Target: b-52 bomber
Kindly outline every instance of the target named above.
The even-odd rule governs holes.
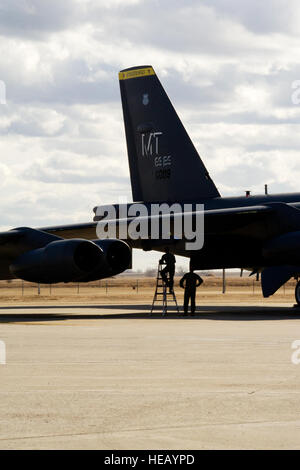
[[[233,197],[222,197],[194,146],[160,82],[152,66],[139,66],[122,70],[119,74],[133,201],[127,206],[131,208],[143,205],[147,208],[158,205],[188,207],[193,221],[197,218],[200,206],[203,223],[203,245],[198,249],[190,249],[184,234],[181,238],[174,236],[174,216],[171,217],[170,236],[151,237],[151,232],[147,239],[127,236],[120,241],[119,230],[114,239],[97,237],[97,226],[104,218],[98,214],[99,205],[95,210],[94,222],[38,228],[21,227],[0,233],[0,279],[20,278],[29,281],[46,283],[63,282],[84,282],[113,275],[131,266],[131,248],[147,250],[164,251],[166,246],[176,255],[188,257],[192,268],[196,270],[228,269],[235,268],[250,270],[252,274],[260,273],[263,296],[269,297],[291,278],[300,278],[300,193],[280,194]],[[116,215],[114,219],[105,219],[108,226],[113,223],[127,225],[134,219],[131,215],[120,217],[120,205],[114,204]],[[295,295],[297,304],[300,305],[300,281],[296,283]],[[154,219],[149,211],[148,221]]]

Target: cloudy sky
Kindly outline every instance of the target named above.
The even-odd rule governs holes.
[[[247,189],[262,194],[264,183],[269,183],[270,192],[300,191],[300,145],[299,106],[292,103],[292,83],[300,79],[299,29],[300,3],[295,0],[105,0],[0,0],[0,79],[6,84],[6,104],[0,104],[0,171],[1,229],[25,225],[38,226],[90,221],[93,216],[92,209],[95,205],[118,201],[118,196],[131,197],[128,166],[117,75],[120,69],[136,65],[151,64],[160,78],[222,195],[240,195]],[[142,268],[149,258],[141,254],[136,259],[136,267]]]

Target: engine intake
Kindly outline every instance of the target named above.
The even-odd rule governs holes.
[[[113,273],[118,273],[123,271],[131,267],[131,250],[127,244],[123,241],[115,239],[106,239],[102,240],[98,240],[93,242],[101,249],[105,256],[107,264],[109,265]]]

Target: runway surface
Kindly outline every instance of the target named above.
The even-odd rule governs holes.
[[[114,305],[27,307],[0,307],[0,339],[6,343],[7,364],[0,366],[0,449],[197,449],[223,449],[300,448],[300,366],[292,363],[292,342],[300,339],[300,313],[289,304],[273,304],[253,306],[244,304],[201,306],[195,318],[180,318],[173,313],[164,319],[157,313],[149,318],[149,305]]]

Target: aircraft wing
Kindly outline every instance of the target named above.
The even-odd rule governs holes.
[[[98,223],[94,222],[89,223],[73,224],[61,226],[56,226],[40,228],[39,230],[61,237],[65,239],[78,238],[83,238],[89,240],[93,240],[97,239],[96,228]]]
[[[8,266],[21,254],[39,246],[44,246],[54,240],[63,239],[74,239],[97,240],[97,221],[86,223],[44,227],[36,229],[24,228],[18,228],[5,232],[0,232],[0,279],[8,279],[13,277]],[[283,204],[271,205],[262,205],[231,208],[224,208],[208,210],[204,210],[204,220],[205,234],[217,233],[218,234],[234,232],[249,235],[256,237],[264,237],[265,235],[258,227],[270,222],[269,226],[278,225],[278,218],[284,220],[286,211],[300,213],[298,209]],[[127,242],[131,247],[142,248],[141,240],[134,240],[126,239]],[[165,239],[161,241],[157,240],[152,249],[160,250],[162,244],[165,244]],[[129,224],[133,219],[129,218],[127,219],[121,219],[122,223]],[[107,221],[107,223],[120,223],[120,219]],[[275,213],[279,217],[273,217]],[[289,214],[288,220],[292,220]]]
[[[218,228],[218,232],[224,230],[228,230],[263,219],[268,215],[274,214],[274,207],[270,205],[258,205],[256,206],[250,206],[231,208],[225,208],[208,210],[204,210],[205,227],[210,231]],[[97,239],[96,229],[98,222],[94,221],[88,223],[74,224],[55,226],[41,227],[36,230],[66,239],[81,238],[89,240],[93,240]],[[14,229],[6,232],[0,232],[0,257],[2,257],[3,253],[8,246],[13,247],[14,243],[21,238],[22,234],[21,229]],[[115,220],[109,220],[108,223],[119,223],[119,219]],[[121,219],[128,223],[134,219]]]
[[[204,226],[205,234],[212,234],[216,233],[220,235],[223,233],[231,232],[245,228],[245,231],[252,224],[265,223],[268,215],[274,213],[274,209],[268,206],[262,205],[255,206],[251,206],[231,208],[224,208],[199,211],[193,211],[188,214],[193,218],[201,214],[204,218]],[[136,217],[121,218],[115,218],[111,219],[107,218],[103,218],[96,222],[104,227],[115,226],[117,229],[117,234],[119,228],[128,226]],[[150,222],[160,222],[169,215],[164,213],[164,214],[146,216],[142,216],[140,220],[149,224],[148,232],[150,235]],[[174,218],[181,218],[183,213],[181,212],[170,215],[171,225]],[[139,240],[128,240],[126,241],[133,246],[140,246]],[[54,229],[50,229],[52,233],[58,234],[59,232]],[[256,230],[257,237],[260,237],[260,231]],[[159,245],[159,241],[158,239],[154,245]],[[70,230],[76,230],[75,227],[70,227]],[[161,242],[165,244],[165,240]],[[97,216],[93,219],[96,220]]]
[[[254,206],[231,208],[226,208],[207,210],[204,211],[205,231],[211,232],[217,230],[217,232],[230,230],[261,220],[265,220],[265,216],[274,213],[274,209],[272,207],[265,205]],[[62,226],[56,226],[39,228],[41,231],[67,239],[76,238],[82,238],[90,240],[98,239],[97,238],[96,230],[98,221],[79,224],[73,224]],[[133,216],[126,219],[113,219],[104,221],[103,223],[112,224],[118,224],[123,223],[128,224],[133,220]],[[126,240],[131,244],[135,245],[134,241]],[[0,246],[1,244],[1,233],[0,235]]]

